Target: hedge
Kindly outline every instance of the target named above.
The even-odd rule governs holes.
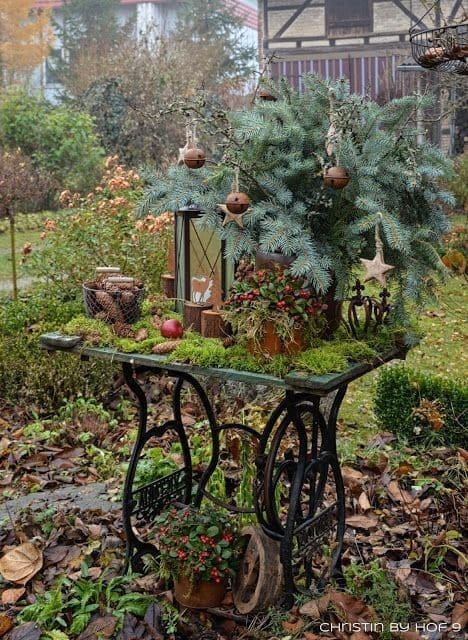
[[[468,408],[468,387],[460,381],[454,381],[433,375],[424,374],[401,364],[400,366],[384,367],[379,373],[375,403],[375,412],[381,426],[412,444],[442,443],[451,446],[466,446],[468,438],[467,412]]]

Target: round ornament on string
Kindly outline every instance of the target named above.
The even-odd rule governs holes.
[[[349,182],[350,178],[349,174],[343,167],[337,166],[332,166],[325,170],[324,177],[324,184],[329,187],[340,190],[346,187]]]
[[[179,149],[179,153],[178,164],[181,165],[183,164],[191,169],[198,169],[203,167],[206,162],[206,155],[203,149],[198,146],[198,142],[196,138],[195,129],[187,125],[186,128],[186,143],[184,147]]]
[[[240,190],[239,183],[239,168],[236,166],[234,181],[232,185],[232,190],[228,195],[225,203],[217,205],[226,214],[223,222],[223,226],[226,226],[229,222],[234,221],[242,230],[244,227],[243,220],[243,216],[249,211],[251,202],[249,196]]]

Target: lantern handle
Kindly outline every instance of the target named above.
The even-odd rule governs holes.
[[[418,26],[418,25],[422,24],[425,18],[429,15],[432,10],[438,6],[440,10],[440,0],[435,0],[434,2],[427,10],[423,15],[409,30],[409,34],[412,35]]]

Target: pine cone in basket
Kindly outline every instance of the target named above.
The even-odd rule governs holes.
[[[113,330],[116,335],[120,337],[133,338],[135,337],[135,333],[130,325],[126,323],[122,322],[116,322],[113,326]]]
[[[155,345],[152,349],[153,353],[161,355],[170,353],[176,349],[181,342],[180,340],[172,340],[174,341],[169,341]]]

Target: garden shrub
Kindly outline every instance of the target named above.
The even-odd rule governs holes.
[[[71,400],[81,395],[100,398],[110,388],[114,367],[107,363],[89,362],[83,363],[78,358],[65,353],[47,354],[39,345],[40,334],[57,327],[58,323],[68,322],[81,308],[81,303],[75,301],[63,303],[50,297],[32,295],[17,302],[4,298],[0,302],[0,399],[13,404],[19,403],[40,414],[46,414],[58,409],[66,399]]]
[[[26,266],[30,276],[41,280],[48,295],[63,300],[81,297],[82,283],[93,278],[95,266],[119,266],[124,274],[143,281],[147,290],[159,292],[161,275],[167,266],[168,241],[172,236],[172,217],[168,214],[155,218],[151,214],[140,220],[135,220],[134,207],[141,193],[141,180],[136,173],[118,164],[117,157],[106,160],[107,169],[99,185],[84,198],[70,192],[61,193],[61,204],[69,209],[47,221],[40,245],[35,246]]]
[[[101,170],[104,153],[93,130],[94,126],[92,118],[88,114],[65,107],[53,107],[42,98],[31,95],[21,89],[7,92],[0,102],[0,145],[12,149],[21,148],[24,154],[30,157],[37,168],[51,174],[62,188],[79,191],[88,190],[95,184]]]
[[[376,392],[375,407],[376,415],[382,427],[394,433],[400,438],[405,439],[414,444],[443,443],[450,446],[466,446],[467,433],[468,387],[461,382],[448,380],[438,376],[424,374],[404,366],[384,367],[379,373]]]

